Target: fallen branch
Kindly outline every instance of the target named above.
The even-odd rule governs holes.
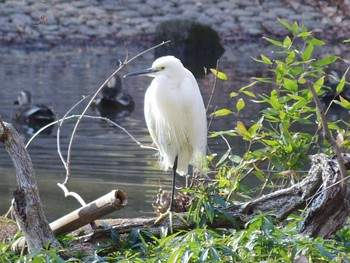
[[[116,210],[123,208],[127,203],[127,197],[124,191],[118,190],[113,190],[113,191],[82,207],[51,223],[50,226],[55,235],[59,235],[63,234],[68,233],[79,228],[96,220]]]

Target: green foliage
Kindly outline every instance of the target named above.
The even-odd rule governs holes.
[[[326,75],[326,69],[340,57],[330,55],[322,57],[314,55],[315,49],[324,46],[325,42],[314,37],[311,31],[307,31],[306,26],[299,26],[297,22],[291,24],[279,18],[280,23],[290,31],[290,35],[281,40],[263,38],[277,48],[269,55],[261,54],[259,58],[252,58],[257,62],[265,65],[270,70],[270,76],[253,78],[253,82],[243,87],[230,95],[237,100],[236,109],[220,109],[214,112],[215,117],[237,115],[244,110],[246,104],[245,97],[250,97],[252,102],[263,105],[263,109],[257,121],[250,124],[237,121],[235,129],[211,133],[210,138],[222,136],[241,138],[247,146],[243,156],[237,156],[232,153],[231,148],[216,162],[217,179],[229,184],[231,188],[230,193],[235,193],[238,189],[243,190],[242,180],[248,175],[254,174],[264,185],[274,187],[273,179],[275,174],[290,170],[293,176],[280,178],[285,186],[289,180],[294,180],[302,176],[299,171],[308,163],[308,154],[322,151],[330,145],[323,145],[318,134],[320,127],[319,114],[313,102],[313,98],[309,87],[313,87],[319,96],[325,92],[324,82]],[[333,101],[346,109],[350,109],[350,102],[340,96],[338,101]],[[344,88],[346,82],[345,75],[339,81],[336,90],[338,95]],[[342,131],[337,122],[330,122],[329,127],[333,130]],[[264,92],[258,93],[251,91],[253,87],[263,88]],[[302,124],[305,128],[297,128]],[[274,170],[274,174],[268,172]]]

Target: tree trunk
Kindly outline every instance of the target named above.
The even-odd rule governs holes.
[[[12,160],[15,167],[16,172],[17,188],[14,193],[14,197],[13,204],[15,217],[19,226],[22,231],[28,245],[28,251],[34,251],[44,247],[48,242],[55,246],[59,245],[52,232],[41,205],[39,193],[31,160],[29,155],[25,148],[25,146],[14,127],[10,123],[5,123],[0,120],[0,140],[4,145]]]

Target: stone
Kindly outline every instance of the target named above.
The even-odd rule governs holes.
[[[29,26],[33,25],[35,23],[33,19],[29,16],[24,14],[12,14],[11,16],[10,14],[10,19],[15,26],[21,26],[19,27]]]
[[[197,75],[203,74],[203,67],[216,67],[216,62],[224,52],[224,48],[222,47],[218,33],[209,26],[188,20],[172,19],[174,20],[169,20],[162,23],[157,26],[153,42],[157,44],[165,40],[172,40],[169,44],[156,49],[155,52],[155,57],[159,57],[168,54],[178,57],[190,71]]]

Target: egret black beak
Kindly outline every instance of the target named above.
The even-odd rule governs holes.
[[[156,68],[147,68],[147,69],[136,71],[125,75],[124,78],[138,76],[146,75],[153,76],[152,74],[157,72],[160,71]]]

